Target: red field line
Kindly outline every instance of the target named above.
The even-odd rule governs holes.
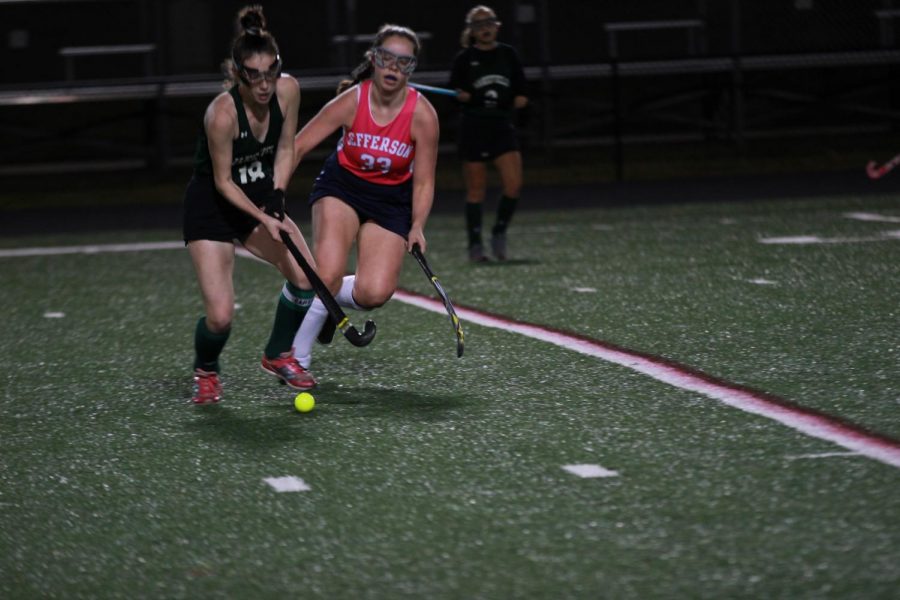
[[[476,309],[458,306],[457,313],[463,324],[470,323],[520,334],[622,366],[678,388],[695,392],[746,412],[766,417],[809,436],[828,441],[883,463],[900,468],[900,442],[830,415],[809,409],[773,395],[721,380],[692,368],[663,358],[622,348],[599,340],[544,326],[527,323]],[[438,313],[445,312],[443,304],[437,299],[404,290],[399,290],[393,295],[396,300]]]

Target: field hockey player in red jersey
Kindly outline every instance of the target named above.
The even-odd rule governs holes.
[[[196,152],[194,172],[185,192],[183,233],[197,276],[206,314],[196,325],[194,337],[195,354],[193,402],[199,404],[218,403],[221,393],[219,358],[231,331],[235,302],[233,275],[236,239],[248,250],[276,267],[286,279],[277,305],[273,328],[261,362],[262,369],[296,389],[310,389],[316,382],[293,358],[290,344],[314,296],[309,282],[280,239],[285,231],[312,261],[311,254],[296,224],[285,215],[283,190],[293,170],[293,139],[297,126],[300,91],[295,78],[281,74],[281,60],[276,40],[266,29],[266,22],[260,6],[248,6],[237,13],[241,31],[232,44],[231,57],[225,61],[228,89],[216,97],[207,108]]]
[[[381,306],[390,299],[396,289],[405,254],[416,244],[425,252],[424,228],[432,207],[439,132],[438,117],[429,101],[406,83],[416,66],[420,47],[417,35],[406,27],[390,24],[380,27],[362,63],[352,72],[352,79],[341,83],[337,94],[294,138],[294,164],[338,129],[343,131],[336,150],[326,161],[314,183],[311,196],[314,249],[318,273],[343,307],[362,311]],[[334,327],[320,301],[316,298],[295,339],[296,356],[303,367],[310,364],[313,342],[323,325],[327,326],[318,338],[328,342]],[[357,252],[356,273],[345,277],[348,256],[355,242]]]

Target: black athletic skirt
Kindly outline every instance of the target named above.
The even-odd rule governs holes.
[[[323,197],[330,196],[340,199],[355,210],[361,223],[372,221],[384,228],[397,234],[406,239],[411,228],[412,212],[412,179],[397,185],[377,184],[363,180],[340,166],[334,152],[326,161],[315,181],[309,198],[310,206]]]
[[[481,118],[463,115],[460,121],[458,146],[459,144],[459,155],[462,160],[470,162],[482,162],[492,160],[506,153],[519,150],[519,143],[514,125],[510,120],[501,118]]]
[[[216,190],[213,178],[208,176],[194,175],[189,182],[185,193],[183,217],[183,235],[185,242],[203,239],[217,241],[232,242],[236,239],[243,241],[260,222],[233,205]],[[257,206],[263,206],[273,188],[272,181],[267,179],[241,188]]]

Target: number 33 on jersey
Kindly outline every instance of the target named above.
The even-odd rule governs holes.
[[[411,177],[415,151],[410,132],[413,116],[418,98],[418,91],[408,88],[406,100],[398,115],[387,125],[379,125],[372,117],[369,102],[371,80],[367,80],[356,86],[358,105],[354,120],[350,128],[345,131],[338,144],[337,152],[339,163],[356,176],[373,183],[393,185],[403,183]]]

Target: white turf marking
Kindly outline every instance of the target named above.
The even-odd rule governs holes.
[[[185,246],[183,242],[152,242],[148,243],[114,244],[58,247],[42,247],[11,249],[0,249],[0,258],[71,254],[88,254],[120,252],[178,249],[183,249]]]
[[[900,232],[894,231],[884,231],[879,236],[859,237],[844,237],[824,238],[816,236],[789,236],[781,237],[759,238],[758,242],[763,244],[798,245],[827,244],[860,243],[892,241],[894,239],[900,239]]]
[[[572,288],[572,291],[579,293],[596,293],[597,289],[596,288],[588,287],[574,287],[576,288]]]
[[[61,312],[45,312],[43,316],[46,318],[61,318],[65,317],[65,313]]]
[[[599,465],[593,464],[575,464],[571,465],[563,465],[562,468],[567,471],[582,478],[593,478],[614,477],[620,475],[617,471],[607,469]]]
[[[900,445],[890,440],[869,433],[830,417],[780,402],[763,394],[718,381],[681,366],[589,339],[535,325],[515,321],[472,309],[457,307],[458,316],[462,319],[480,325],[526,336],[622,366],[683,390],[695,392],[749,413],[766,417],[809,436],[828,441],[883,463],[900,468]],[[106,252],[184,248],[182,242],[160,242],[156,243],[50,248],[36,248],[0,251],[0,256],[24,256],[79,253],[91,248]],[[442,301],[398,289],[393,296],[396,300],[440,314],[445,313]],[[250,254],[239,250],[237,255],[246,256]],[[302,486],[307,485],[297,478]]]
[[[240,246],[236,246],[236,254],[241,257],[250,259],[264,264],[269,264],[265,260],[260,258],[253,254],[245,248]]]
[[[457,313],[461,320],[526,336],[622,366],[683,390],[695,392],[746,412],[768,418],[815,438],[826,440],[884,463],[900,468],[900,445],[861,430],[830,417],[784,403],[763,394],[715,380],[685,367],[585,338],[535,325],[515,321],[464,307],[457,307]],[[399,301],[438,313],[445,312],[442,301],[397,289],[393,297]]]
[[[849,212],[842,215],[847,218],[864,221],[877,222],[900,223],[900,217],[890,216],[864,212]]]
[[[761,285],[777,285],[777,282],[775,281],[762,278],[756,278],[752,279],[745,280],[751,283]]]
[[[856,452],[826,452],[824,453],[820,453],[797,455],[789,455],[785,457],[788,460],[811,459],[853,456],[860,456],[860,453]]]
[[[759,238],[759,243],[766,244],[812,244],[823,243],[823,239],[816,236],[787,236],[783,237]]]
[[[311,487],[303,481],[303,479],[291,476],[286,476],[282,477],[275,477],[265,478],[263,481],[271,487],[277,492],[293,492],[310,491]]]

